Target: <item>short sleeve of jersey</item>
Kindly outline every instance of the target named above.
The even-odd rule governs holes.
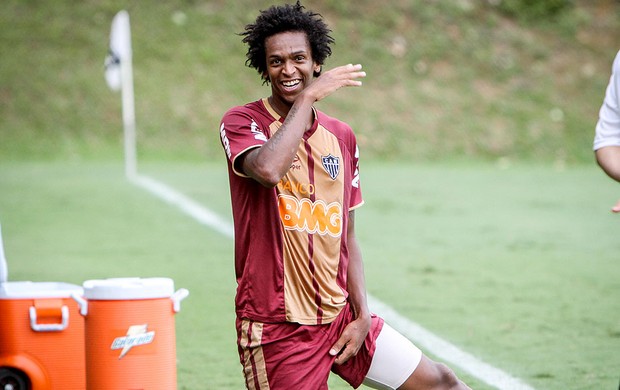
[[[617,54],[613,64],[611,77],[607,87],[604,100],[599,113],[599,119],[596,126],[596,131],[594,141],[593,149],[596,150],[606,146],[620,146],[620,55],[620,50]]]
[[[234,172],[238,175],[243,177],[247,177],[236,163],[236,159],[244,153],[249,150],[260,146],[267,142],[267,135],[269,131],[268,125],[261,124],[260,116],[252,108],[250,104],[245,106],[232,108],[223,116],[220,126],[220,136],[221,142],[227,157],[230,162]]]
[[[354,144],[353,149],[354,156],[353,154],[352,165],[353,163],[352,172],[353,172],[351,184],[352,188],[351,197],[349,207],[351,210],[356,208],[360,206],[364,203],[362,198],[360,178],[359,163],[359,149],[353,135]]]

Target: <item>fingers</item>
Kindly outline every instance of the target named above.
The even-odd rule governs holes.
[[[620,200],[618,200],[618,202],[612,207],[611,211],[615,213],[620,213]]]
[[[332,347],[328,353],[332,356],[336,356],[335,363],[338,364],[342,364],[357,354],[364,340],[365,334],[359,334],[356,332],[351,330],[351,324],[349,324],[340,337]]]
[[[334,71],[340,71],[345,79],[351,82],[347,85],[356,86],[361,86],[362,82],[358,79],[366,77],[366,72],[362,71],[362,64],[349,64],[334,69]]]
[[[308,93],[314,96],[315,101],[318,101],[330,95],[342,87],[357,86],[361,86],[362,82],[358,79],[365,77],[366,73],[362,70],[362,66],[359,64],[350,64],[334,68],[324,73],[319,77],[310,85]]]
[[[349,346],[351,341],[348,337],[344,332],[330,350],[329,353],[332,356],[337,356],[334,363],[341,364],[348,360],[351,356],[350,348]]]
[[[330,356],[334,356],[338,355],[343,348],[345,344],[342,340],[342,338],[340,338],[332,347],[329,352]]]
[[[348,65],[340,66],[327,71],[320,76],[319,79],[325,82],[340,82],[348,80],[356,80],[362,78],[366,76],[366,72],[362,71],[362,65],[358,64],[354,65],[349,63]]]
[[[344,347],[345,348],[338,346],[338,343],[332,347],[329,352],[331,356],[337,356],[334,362],[337,364],[343,364],[356,354],[357,351],[349,344],[345,344]]]
[[[330,356],[336,356],[335,363],[338,364],[342,364],[349,360],[352,357],[356,355],[362,346],[370,328],[371,321],[370,316],[366,317],[361,317],[353,321],[346,326],[339,338],[332,346],[329,352]]]

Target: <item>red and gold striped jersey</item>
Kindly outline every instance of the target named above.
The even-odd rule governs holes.
[[[227,156],[232,207],[235,230],[235,270],[237,282],[236,309],[238,317],[264,322],[295,322],[303,324],[319,324],[332,322],[344,306],[348,295],[346,290],[348,261],[347,234],[348,212],[363,203],[359,178],[359,154],[355,137],[348,125],[317,110],[312,128],[305,133],[290,169],[275,188],[267,188],[245,175],[237,163],[239,156],[251,149],[260,147],[278,131],[283,121],[269,104],[267,98],[229,110],[223,117],[220,128],[221,141]]]

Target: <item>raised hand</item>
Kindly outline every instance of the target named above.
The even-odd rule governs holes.
[[[342,87],[355,86],[361,86],[362,83],[360,79],[366,76],[366,74],[362,69],[362,64],[349,64],[347,65],[337,67],[325,72],[313,81],[303,93],[313,97],[316,102],[330,95]]]

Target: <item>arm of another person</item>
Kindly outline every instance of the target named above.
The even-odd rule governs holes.
[[[607,175],[615,180],[620,182],[620,146],[606,146],[596,150],[596,160],[599,165]]]
[[[367,300],[364,271],[361,251],[355,235],[355,211],[349,211],[349,223],[347,232],[347,236],[349,252],[349,260],[347,288],[349,295],[348,299],[354,314],[354,320],[346,326],[340,337],[330,350],[332,356],[338,355],[334,363],[341,364],[357,354],[363,343],[370,329],[371,323],[370,311],[367,304]]]
[[[615,180],[620,182],[620,146],[606,146],[599,149],[595,152],[597,162],[604,172],[610,177]],[[612,212],[616,213],[620,213],[620,199],[612,208]]]

